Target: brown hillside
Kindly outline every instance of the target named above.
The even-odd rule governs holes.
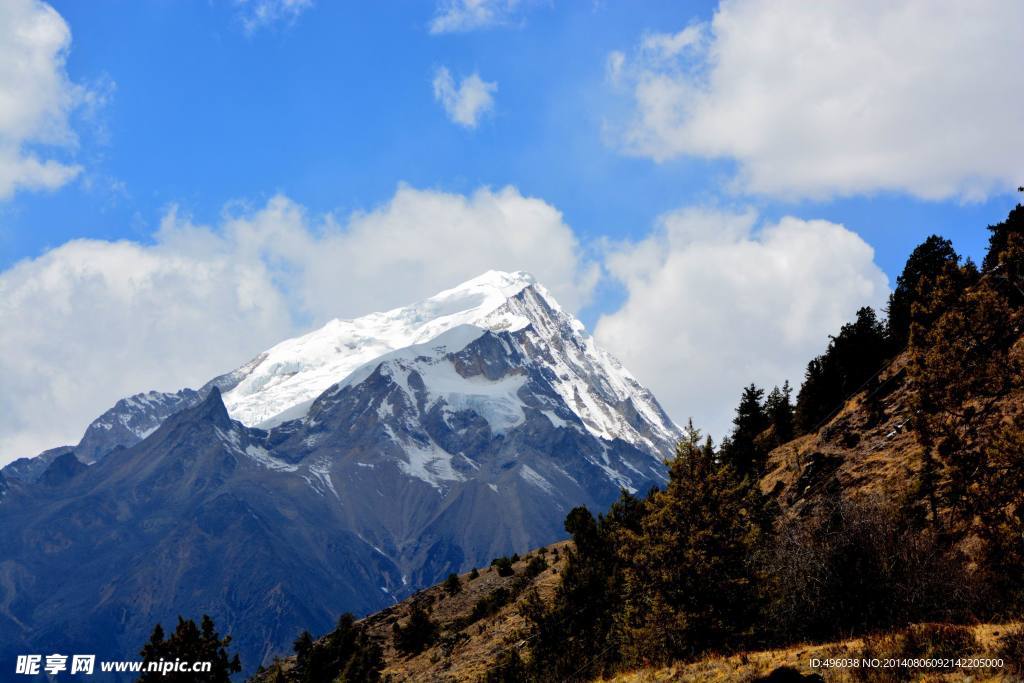
[[[774,494],[782,506],[798,512],[809,502],[837,487],[846,494],[879,493],[890,495],[906,492],[915,485],[921,450],[913,430],[909,388],[907,384],[907,359],[904,353],[886,366],[878,375],[879,384],[872,397],[882,408],[880,419],[873,420],[867,405],[869,391],[862,391],[851,398],[815,432],[797,438],[771,451],[761,486],[763,492]]]
[[[367,617],[361,623],[367,626],[369,635],[382,647],[385,664],[381,679],[395,682],[477,682],[504,652],[521,649],[526,638],[525,623],[519,612],[519,606],[528,592],[535,589],[543,601],[548,601],[553,596],[565,558],[565,551],[570,542],[565,541],[530,552],[513,564],[514,575],[501,577],[495,567],[481,568],[477,578],[470,579],[470,573],[459,575],[462,591],[450,596],[442,584],[422,590],[404,601]],[[392,630],[395,623],[405,625],[414,604],[420,604],[439,627],[439,637],[435,643],[418,654],[410,657],[395,649]],[[501,591],[507,591],[508,601],[491,614],[477,618],[473,613],[482,611],[478,605],[501,595]],[[535,557],[542,557],[549,566],[533,578],[527,576],[527,567]],[[269,671],[252,678],[253,683],[272,683],[274,671],[272,666]],[[292,670],[294,657],[279,661],[284,672]]]

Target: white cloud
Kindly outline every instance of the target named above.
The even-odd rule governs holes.
[[[736,190],[791,199],[895,191],[929,199],[956,197],[969,201],[1014,188],[1024,176],[1024,128],[1019,121],[1024,105],[1024,41],[1024,4],[1014,0],[927,0],[806,3],[802,0],[722,0],[710,24],[690,26],[679,33],[646,35],[632,53],[613,52],[608,59],[609,81],[628,89],[635,115],[621,127],[619,140],[627,152],[661,161],[686,156],[735,160],[737,164]]]
[[[517,0],[442,0],[438,5],[435,15],[429,24],[430,32],[436,34],[454,32],[463,32],[505,24],[511,20],[519,3]]]
[[[313,7],[313,0],[235,0],[239,15],[246,32],[251,33],[261,28],[279,23],[287,23],[292,22],[305,11]]]
[[[54,190],[82,173],[79,165],[43,156],[37,147],[74,148],[78,139],[68,120],[74,110],[96,102],[96,94],[70,81],[64,65],[71,42],[71,33],[65,21],[50,5],[36,0],[7,0],[0,4],[0,200],[10,198],[18,190]]]
[[[492,110],[494,102],[492,94],[497,90],[497,83],[484,81],[475,73],[462,79],[457,87],[451,74],[447,68],[441,66],[435,73],[433,84],[434,97],[444,108],[448,116],[453,122],[468,128],[474,128],[478,125],[480,117],[485,113]]]
[[[260,208],[226,216],[218,227],[195,225],[173,209],[165,216],[152,244],[76,240],[0,272],[0,464],[53,446],[77,441],[88,422],[122,396],[149,389],[168,390],[195,385],[238,365],[275,342],[334,317],[351,317],[408,303],[472,277],[489,268],[531,270],[571,310],[586,302],[598,270],[580,260],[578,242],[558,211],[541,200],[522,196],[515,188],[481,189],[469,196],[401,187],[388,202],[373,210],[352,215],[341,224],[330,216],[313,219],[295,202],[277,195]]]
[[[808,359],[823,351],[828,338],[863,305],[881,306],[888,292],[886,277],[874,262],[874,250],[856,234],[835,223],[786,217],[777,223],[759,225],[754,211],[739,213],[691,209],[662,216],[654,234],[639,242],[611,246],[606,256],[606,269],[627,288],[627,300],[619,310],[599,319],[595,337],[648,385],[677,423],[693,417],[698,426],[719,438],[727,432],[742,387],[752,381],[768,387],[788,379],[798,387]]]

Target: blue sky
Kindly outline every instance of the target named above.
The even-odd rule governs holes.
[[[670,32],[711,17],[715,2],[621,2],[539,3],[513,18],[513,26],[434,36],[427,29],[436,9],[427,2],[321,3],[292,19],[246,32],[239,9],[230,2],[153,2],[53,2],[74,33],[66,68],[72,80],[85,83],[112,81],[116,87],[97,116],[102,132],[85,125],[76,157],[86,162],[88,183],[77,182],[54,193],[24,194],[3,208],[2,267],[76,237],[147,240],[168,204],[181,204],[199,218],[214,219],[227,201],[261,199],[281,191],[316,212],[368,209],[390,198],[398,182],[465,193],[481,185],[511,184],[558,207],[581,237],[636,237],[647,233],[655,216],[684,204],[736,200],[722,193],[720,176],[728,172],[729,161],[680,158],[662,164],[621,154],[603,140],[603,123],[616,104],[604,86],[606,54],[628,48],[646,31]],[[986,224],[1001,219],[1016,200],[1012,193],[997,194],[984,202],[924,201],[884,192],[867,197],[821,202],[752,201],[768,215],[794,214],[837,221],[858,232],[876,249],[878,263],[893,278],[911,248],[933,231],[953,239],[961,252],[977,258],[983,253]],[[430,85],[434,69],[442,64],[457,74],[477,73],[499,84],[496,111],[472,131],[451,124],[433,99]]]
[[[285,197],[304,217],[296,232],[316,236],[356,230],[350,216],[376,212],[395,218],[400,183],[420,193],[412,199],[469,198],[482,188],[511,188],[559,214],[531,233],[512,217],[503,229],[537,236],[529,251],[545,251],[548,233],[571,243],[566,283],[552,287],[670,406],[677,421],[695,413],[722,432],[741,376],[729,377],[707,407],[686,397],[697,388],[657,377],[661,366],[686,375],[693,366],[708,366],[704,384],[757,344],[716,359],[684,329],[662,330],[644,316],[664,317],[641,299],[679,296],[668,309],[719,336],[751,336],[737,305],[746,291],[709,274],[691,283],[651,275],[671,268],[671,254],[693,263],[758,270],[760,262],[739,257],[767,244],[782,219],[793,217],[811,238],[823,229],[859,255],[846,284],[825,277],[850,265],[841,254],[785,289],[771,290],[771,302],[788,302],[815,288],[824,293],[800,324],[768,333],[782,341],[766,363],[742,368],[761,383],[797,380],[810,351],[860,304],[884,302],[886,275],[890,286],[911,248],[933,232],[951,238],[960,252],[980,261],[988,232],[1014,205],[1022,176],[1020,110],[1020,77],[1011,72],[962,76],[950,75],[950,64],[980,68],[1003,62],[1016,65],[1021,12],[1015,3],[983,3],[974,37],[959,37],[956,4],[908,2],[905,13],[927,41],[950,46],[945,52],[897,35],[901,20],[891,17],[880,32],[871,15],[838,18],[788,2],[563,2],[498,0],[341,3],[309,0],[153,0],[88,3],[52,0],[51,6],[70,32],[61,50],[45,52],[67,98],[33,114],[57,119],[62,136],[28,124],[0,132],[0,145],[75,168],[71,178],[16,186],[0,200],[0,290],[9,293],[6,327],[36,327],[22,318],[47,265],[73,253],[67,242],[87,238],[100,250],[123,240],[147,257],[171,253],[158,228],[192,226],[244,251],[231,220],[259,221],[276,197]],[[153,342],[139,339],[134,376],[76,402],[63,395],[68,367],[96,367],[90,386],[109,369],[96,357],[110,354],[109,341],[82,339],[64,361],[21,357],[18,367],[46,365],[43,375],[21,375],[23,386],[46,385],[47,402],[66,406],[66,428],[42,429],[27,414],[0,426],[0,462],[48,440],[69,438],[121,392],[194,383],[213,368],[233,367],[267,343],[318,323],[429,295],[447,276],[516,263],[514,247],[500,264],[479,256],[463,267],[390,288],[385,267],[430,271],[429,262],[380,266],[380,279],[338,281],[338,287],[376,289],[381,297],[339,298],[336,307],[305,299],[294,273],[314,269],[309,259],[281,249],[282,240],[258,247],[282,311],[264,311],[260,331],[201,362],[169,364],[164,374],[147,366]],[[473,75],[492,87],[468,124],[446,110],[434,84],[443,68],[457,88]],[[79,298],[50,315],[67,321],[46,333],[69,336],[115,305],[77,280],[67,286]],[[834,83],[785,69],[817,60],[836,59]],[[653,366],[643,360],[663,332],[678,355]],[[131,322],[154,328],[161,312],[132,299]],[[692,227],[708,245],[728,233],[730,251],[695,252]],[[765,63],[776,65],[777,83],[741,75]],[[22,354],[42,347],[30,334],[5,340]],[[831,28],[848,59],[821,47],[817,39]],[[815,247],[797,241],[782,257],[814,259]],[[35,0],[15,0],[22,19],[49,9]],[[908,62],[919,75],[907,82],[889,74]],[[113,283],[97,255],[83,262]],[[454,17],[456,30],[430,30],[443,17]],[[722,232],[714,226],[744,215],[750,219]],[[693,312],[695,299],[714,301],[713,310]],[[254,328],[250,319],[224,337]],[[187,312],[203,330],[203,312]],[[798,266],[783,263],[778,281]]]

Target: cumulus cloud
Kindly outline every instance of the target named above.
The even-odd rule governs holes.
[[[238,10],[238,15],[246,32],[251,33],[261,28],[276,24],[293,22],[300,15],[313,6],[313,0],[234,0]]]
[[[1024,126],[1019,125],[1024,103],[1024,47],[1019,27],[1024,26],[1024,4],[1011,0],[983,0],[971,3],[929,0],[806,3],[800,0],[722,0],[710,23],[690,26],[676,34],[647,34],[635,49],[608,55],[608,80],[626,91],[634,109],[630,121],[619,124],[616,137],[627,152],[661,161],[686,156],[735,160],[737,167],[734,189],[788,199],[819,198],[894,190],[927,199],[955,198],[973,200],[1016,187],[1024,173]]]
[[[468,128],[475,128],[483,114],[493,109],[494,102],[492,94],[497,90],[497,83],[483,81],[476,73],[464,78],[457,86],[449,70],[445,67],[439,67],[435,73],[433,88],[435,99],[442,105],[451,121]]]
[[[219,373],[235,367],[274,343],[334,317],[351,317],[408,303],[473,277],[486,268],[530,270],[570,309],[585,303],[597,276],[596,266],[582,262],[575,236],[554,207],[509,187],[499,190],[481,189],[469,196],[402,187],[382,206],[338,220],[331,216],[311,217],[301,205],[278,195],[261,207],[227,214],[218,226],[197,225],[173,208],[163,219],[152,244],[75,240],[0,273],[0,430],[0,464],[57,445],[76,442],[89,421],[122,396],[151,389],[168,390],[197,385]]]
[[[518,5],[518,0],[442,0],[437,7],[435,15],[429,25],[430,32],[435,34],[455,32],[463,32],[505,24],[511,20]]]
[[[44,146],[55,152],[57,148],[72,149],[77,145],[77,137],[70,123],[70,116],[77,109],[95,103],[98,95],[68,80],[65,64],[71,41],[71,33],[65,21],[50,5],[36,0],[9,0],[0,4],[0,200],[10,198],[17,190],[53,190],[74,179],[82,170],[79,165],[48,157],[39,148]]]
[[[828,338],[863,305],[882,306],[888,291],[886,277],[874,262],[874,250],[852,231],[831,222],[785,217],[776,223],[760,224],[756,213],[690,209],[663,215],[655,231],[643,241],[609,246],[605,268],[626,288],[627,300],[619,310],[599,318],[595,337],[648,385],[678,423],[692,416],[698,426],[719,438],[727,432],[742,387],[753,381],[764,387],[782,383],[786,379],[799,386],[807,360],[824,350]]]

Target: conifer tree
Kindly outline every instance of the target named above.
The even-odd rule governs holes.
[[[723,461],[732,466],[739,478],[747,477],[753,480],[760,476],[766,454],[764,447],[757,441],[760,434],[769,426],[770,422],[763,403],[764,391],[752,384],[744,388],[733,422],[734,427],[727,448],[723,448],[721,454]]]
[[[665,490],[651,493],[637,533],[623,533],[617,549],[622,567],[622,605],[619,611],[617,632],[621,634],[621,653],[626,663],[656,662],[690,656],[721,645],[749,628],[756,613],[756,588],[751,560],[759,535],[757,492],[739,480],[731,466],[719,463],[709,442],[704,442],[691,421],[670,465],[670,480]]]
[[[794,435],[794,414],[791,400],[792,394],[792,389],[787,379],[781,388],[775,387],[769,394],[765,403],[765,412],[768,420],[773,428],[776,445],[780,445],[792,439]]]
[[[932,235],[914,249],[907,261],[901,274],[897,277],[896,286],[889,298],[887,310],[887,324],[888,332],[894,346],[898,350],[904,348],[909,340],[912,307],[926,296],[930,284],[950,267],[956,267],[960,259],[951,242],[936,235]]]
[[[956,538],[969,534],[982,538],[989,553],[988,567],[1001,568],[993,574],[1015,585],[1018,597],[1024,597],[1024,577],[1014,573],[1000,558],[1020,557],[1024,523],[1017,511],[1024,510],[1022,448],[1024,444],[1024,430],[1018,418],[1007,419],[1002,405],[1010,393],[1024,388],[1024,352],[1019,341],[1024,323],[1024,233],[1017,224],[1023,215],[1017,208],[1004,223],[994,227],[990,251],[985,260],[985,273],[979,277],[969,264],[938,277],[928,294],[913,310],[910,339],[910,376],[913,392],[914,426],[922,446],[921,489],[929,501],[932,522]],[[998,591],[1006,595],[1006,585]]]
[[[432,621],[420,602],[417,601],[413,603],[408,621],[404,627],[397,624],[394,633],[394,642],[397,649],[407,654],[416,654],[430,645],[436,640],[438,629],[437,624]]]
[[[566,518],[565,527],[572,537],[573,544],[566,552],[567,557],[553,604],[547,609],[535,591],[528,594],[522,613],[532,625],[536,634],[531,651],[531,680],[545,681],[550,680],[584,681],[608,672],[619,656],[618,639],[614,631],[615,616],[620,609],[620,589],[619,558],[616,548],[623,534],[638,532],[646,503],[623,491],[618,501],[612,506],[607,515],[596,518],[584,507],[574,508]],[[604,647],[596,651],[593,643],[605,643]]]
[[[308,630],[303,630],[293,643],[293,650],[295,654],[295,674],[299,681],[308,681],[312,672],[311,662],[314,645],[312,636]]]
[[[210,617],[204,614],[199,627],[192,619],[186,620],[179,616],[177,627],[170,637],[166,639],[161,625],[157,624],[149,640],[140,651],[144,669],[152,662],[179,660],[183,662],[211,662],[210,672],[195,673],[148,671],[139,676],[138,683],[153,683],[157,681],[168,683],[229,683],[231,674],[241,671],[241,665],[238,655],[231,656],[228,651],[231,640],[230,636],[220,637]]]
[[[455,595],[462,591],[462,585],[458,575],[454,573],[450,573],[447,577],[444,583],[444,589],[448,595]]]
[[[795,415],[798,428],[804,433],[814,430],[841,406],[844,401],[863,387],[882,367],[885,360],[891,356],[892,349],[885,327],[878,319],[874,310],[869,307],[858,309],[855,321],[842,326],[839,333],[831,338],[825,353],[809,362],[803,384],[798,395]]]

